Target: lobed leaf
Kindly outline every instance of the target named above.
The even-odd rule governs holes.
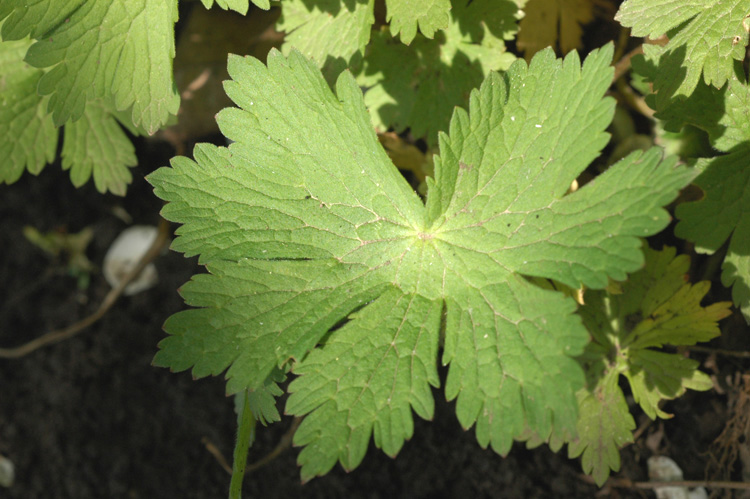
[[[629,353],[628,368],[624,373],[628,380],[635,400],[651,419],[662,418],[672,418],[669,414],[661,410],[658,405],[662,400],[672,400],[684,394],[687,389],[705,391],[711,389],[713,385],[709,377],[705,374],[697,370],[699,362],[675,354],[659,352],[645,349],[636,349]]]
[[[26,40],[0,42],[0,138],[0,154],[9,159],[0,166],[0,182],[13,183],[27,170],[35,175],[55,159],[59,132],[52,119],[45,110],[48,99],[37,95],[36,87],[45,72],[22,62],[24,55],[33,42]],[[128,168],[136,164],[134,149],[111,110],[100,101],[94,101],[87,107],[81,120],[66,124],[62,152],[62,169],[71,169],[71,181],[77,187],[83,185],[93,176],[97,188],[101,193],[109,191],[119,195],[124,195],[131,176]],[[133,134],[139,131],[132,129]]]
[[[3,39],[16,39],[30,34],[38,40],[28,50],[25,61],[36,68],[51,68],[41,76],[37,88],[40,94],[50,96],[48,108],[56,126],[61,126],[70,120],[78,120],[83,114],[87,100],[112,99],[117,110],[132,108],[132,124],[152,133],[166,123],[170,114],[175,114],[179,105],[179,97],[174,88],[171,63],[174,56],[173,26],[177,19],[177,0],[131,0],[127,2],[63,0],[58,7],[47,0],[7,0],[0,11],[0,19],[10,16],[2,26]]]
[[[725,86],[719,89],[701,82],[688,98],[668,106],[654,116],[665,121],[664,125],[667,130],[678,132],[686,125],[691,125],[705,131],[708,135],[712,146],[720,151],[727,152],[750,140],[750,89],[740,63],[735,63],[735,70]]]
[[[610,471],[619,471],[621,463],[619,449],[633,442],[632,432],[636,427],[635,422],[630,412],[624,395],[618,384],[619,372],[610,369],[591,390],[582,390],[578,392],[579,418],[577,428],[578,438],[569,443],[568,452],[570,458],[581,456],[582,470],[593,477],[596,484],[601,487],[609,476]]]
[[[34,39],[41,39],[51,30],[65,23],[67,18],[84,4],[86,0],[58,0],[54,2],[47,0],[30,0],[26,1],[14,0],[6,0],[0,4],[0,20],[5,19],[1,32],[3,40],[19,40],[29,36]]]
[[[125,196],[127,185],[133,180],[129,168],[137,164],[134,147],[107,106],[97,100],[88,103],[83,115],[80,120],[66,124],[62,153],[62,166],[64,170],[70,169],[71,180],[74,186],[79,187],[84,184],[93,176],[96,189],[102,193],[109,191],[115,194]]]
[[[648,36],[655,38],[669,33],[669,42],[663,47],[651,45],[644,46],[647,55],[658,62],[658,73],[653,81],[656,94],[656,109],[660,110],[676,97],[684,98],[691,94],[701,79],[707,84],[720,89],[732,75],[734,62],[744,60],[750,29],[750,0],[658,0],[625,0],[614,18],[624,26],[631,27],[633,36]]]
[[[201,0],[205,8],[209,9],[215,4],[225,10],[233,10],[241,14],[246,15],[249,8],[249,0]],[[270,8],[270,0],[252,0],[253,4],[262,9],[267,10]]]
[[[432,38],[438,30],[444,29],[448,26],[451,7],[451,0],[386,0],[387,13],[386,20],[390,22],[390,29],[394,36],[399,35],[402,42],[408,45],[413,41],[417,33],[417,27],[426,38]]]
[[[676,235],[694,242],[698,251],[709,253],[717,252],[729,239],[729,249],[722,266],[722,284],[732,288],[733,301],[742,311],[746,319],[750,322],[750,259],[747,252],[750,247],[750,226],[745,219],[743,207],[750,203],[744,193],[748,180],[745,174],[750,137],[750,90],[742,64],[735,62],[731,75],[723,87],[719,88],[700,82],[686,99],[661,105],[653,95],[646,97],[649,104],[660,111],[655,116],[665,121],[665,129],[677,132],[687,124],[706,131],[712,146],[728,155],[699,159],[698,170],[702,172],[695,182],[705,193],[704,198],[698,201],[680,204],[675,213],[680,220],[675,230]],[[655,82],[658,70],[653,54],[645,58],[634,58],[633,67],[648,79]]]
[[[750,153],[750,144],[746,142],[726,155],[701,161],[702,174],[694,182],[705,191],[704,199],[694,202],[679,205],[676,213],[680,221],[675,229],[676,236],[695,241],[698,250],[712,253],[717,251],[729,240],[729,244],[722,268],[722,285],[732,288],[732,296],[734,303],[740,307],[746,320],[750,323],[750,257],[748,253],[750,246],[750,219],[747,215],[747,210],[750,205],[750,196],[745,193],[750,182],[750,171],[747,158]]]
[[[264,425],[271,423],[280,421],[281,417],[276,406],[276,397],[283,395],[283,390],[278,385],[286,380],[286,375],[281,369],[275,369],[264,382],[262,387],[255,390],[245,390],[237,393],[235,397],[235,411],[238,416],[238,427],[240,425],[243,407],[246,399],[248,407],[252,412],[256,420],[260,421]]]
[[[517,46],[522,50],[527,61],[537,52],[549,46],[555,47],[559,46],[561,52],[565,54],[581,47],[583,30],[581,26],[594,20],[594,6],[595,0],[529,0],[524,9],[524,16],[520,23],[520,29],[517,40]]]
[[[273,371],[291,365],[298,378],[291,384],[287,412],[307,416],[294,441],[306,447],[299,456],[304,480],[326,472],[338,459],[348,470],[359,463],[373,434],[377,446],[394,456],[413,431],[411,410],[428,419],[432,414],[431,386],[437,386],[435,367],[443,308],[446,317],[443,362],[450,365],[445,394],[457,400],[458,418],[465,427],[475,424],[479,442],[503,453],[528,431],[546,440],[576,433],[576,393],[584,384],[583,372],[573,357],[582,353],[589,336],[574,312],[575,302],[561,293],[537,287],[519,274],[556,278],[572,285],[605,286],[609,277],[619,277],[643,264],[638,237],[660,231],[669,220],[662,208],[693,175],[651,153],[632,155],[574,194],[565,195],[569,185],[604,146],[614,103],[602,97],[612,79],[612,46],[593,52],[582,66],[574,53],[561,62],[546,50],[527,65],[519,60],[503,77],[492,73],[470,99],[469,113],[457,110],[448,135],[442,136],[435,181],[430,179],[426,207],[389,160],[374,132],[357,83],[347,71],[339,75],[334,95],[313,62],[294,50],[287,57],[272,51],[267,66],[251,58],[230,57],[227,93],[239,107],[223,110],[217,118],[224,134],[234,142],[228,147],[197,145],[194,160],[178,158],[149,177],[157,195],[168,202],[162,215],[183,224],[172,247],[189,255],[197,254],[210,273],[196,276],[181,291],[191,309],[170,317],[154,363],[202,376],[227,371],[229,393],[260,389]]]
[[[59,132],[45,111],[46,101],[37,95],[35,89],[43,72],[24,63],[22,59],[32,42],[28,39],[15,41],[3,41],[0,45],[0,155],[4,160],[0,165],[0,183],[4,182],[9,184],[17,181],[26,169],[36,176],[55,156]]]
[[[347,324],[332,332],[321,349],[316,349],[302,362],[295,366],[294,371],[299,376],[289,387],[290,396],[286,407],[287,413],[309,414],[295,433],[294,444],[306,446],[299,456],[303,479],[327,473],[338,459],[348,471],[358,466],[365,454],[372,434],[376,446],[392,457],[398,453],[404,442],[413,435],[412,407],[422,418],[431,419],[435,408],[430,386],[439,386],[436,363],[441,307],[440,300],[428,300],[418,295],[405,295],[395,289],[390,289],[366,307],[349,316]]]
[[[667,247],[660,251],[645,248],[645,266],[621,285],[618,292],[587,292],[580,314],[594,341],[587,348],[580,360],[587,366],[588,387],[579,393],[578,437],[569,439],[569,456],[574,457],[583,454],[582,465],[585,472],[593,475],[598,485],[604,484],[611,470],[617,471],[620,465],[619,448],[633,441],[631,434],[635,426],[618,381],[620,373],[627,378],[634,398],[648,416],[654,419],[672,417],[658,407],[662,401],[674,399],[684,394],[687,389],[708,390],[713,386],[708,376],[698,370],[699,363],[679,354],[662,352],[650,349],[668,344],[676,346],[694,344],[699,341],[707,341],[719,335],[718,321],[730,314],[728,302],[718,302],[702,308],[700,304],[711,284],[706,281],[691,285],[685,281],[691,263],[687,255],[676,256],[676,249]]]

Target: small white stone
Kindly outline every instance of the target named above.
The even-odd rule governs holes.
[[[14,463],[9,459],[4,456],[0,455],[0,486],[4,487],[8,487],[12,486],[14,482],[15,474]]]
[[[103,267],[103,273],[106,280],[113,288],[118,286],[122,279],[134,268],[149,249],[158,235],[158,228],[151,226],[132,226],[121,233],[112,244],[104,258]],[[124,294],[129,296],[148,289],[156,284],[158,280],[156,267],[153,263],[149,263],[140,274],[125,287]]]

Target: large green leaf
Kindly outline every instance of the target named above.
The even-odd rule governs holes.
[[[605,146],[614,103],[603,96],[610,84],[612,47],[592,52],[583,66],[575,53],[560,62],[548,49],[527,64],[519,60],[503,76],[492,73],[472,95],[468,112],[457,109],[447,135],[443,135],[425,206],[389,160],[376,137],[356,81],[345,71],[332,92],[313,62],[293,50],[288,57],[272,51],[267,67],[253,58],[230,58],[227,91],[238,107],[224,110],[217,117],[223,133],[234,142],[227,148],[199,144],[194,160],[179,158],[150,176],[157,195],[168,202],[162,215],[183,225],[172,247],[189,255],[198,254],[210,273],[197,276],[181,290],[186,302],[195,308],[170,317],[154,363],[203,376],[227,370],[229,393],[260,389],[273,371],[291,363],[297,376],[286,412],[309,416],[297,434],[303,479],[324,473],[338,460],[349,469],[359,464],[371,436],[388,454],[395,454],[412,432],[411,410],[430,418],[442,315],[445,329],[444,363],[451,364],[445,392],[457,401],[458,418],[466,428],[476,423],[478,441],[504,454],[528,429],[542,438],[576,434],[576,392],[584,386],[583,371],[573,357],[582,353],[589,335],[574,312],[575,302],[561,293],[536,287],[521,275],[549,277],[573,286],[605,287],[609,278],[622,279],[643,264],[639,238],[663,230],[670,218],[663,208],[694,175],[653,152],[633,154],[575,193],[566,194],[569,185]]]

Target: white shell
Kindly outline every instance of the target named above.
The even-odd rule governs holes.
[[[113,288],[117,286],[125,275],[126,275],[134,268],[156,239],[158,234],[158,228],[151,226],[132,226],[121,233],[111,245],[104,259],[103,268],[104,277]],[[158,280],[156,268],[153,263],[149,263],[140,274],[125,287],[124,294],[129,296],[145,290],[155,285]]]
[[[11,460],[4,456],[0,455],[0,486],[5,487],[9,487],[13,485],[15,474],[14,465]]]
[[[679,481],[683,480],[683,473],[681,469],[672,459],[666,456],[652,456],[647,461],[649,477],[653,481]],[[677,486],[673,487],[665,486],[667,487],[655,487],[654,491],[658,499],[708,499],[708,495],[704,487],[699,487],[690,491],[687,487]]]

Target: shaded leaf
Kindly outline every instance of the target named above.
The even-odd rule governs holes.
[[[675,248],[666,247],[661,251],[645,248],[645,268],[635,273],[615,291],[586,292],[586,303],[579,311],[593,339],[579,359],[587,368],[588,387],[578,393],[579,411],[578,438],[568,438],[570,457],[581,455],[584,472],[591,474],[598,485],[602,485],[609,475],[610,470],[616,471],[620,468],[619,448],[633,441],[631,432],[636,428],[617,380],[622,373],[628,381],[634,398],[648,416],[665,418],[672,417],[658,407],[661,402],[679,397],[688,389],[707,390],[713,387],[708,376],[697,370],[699,363],[679,354],[656,351],[651,347],[691,345],[699,341],[707,341],[719,335],[718,321],[730,314],[728,301],[701,307],[700,302],[709,290],[710,283],[706,281],[692,285],[686,282],[686,273],[691,265],[687,255],[676,256]]]
[[[582,471],[592,476],[598,486],[602,486],[609,476],[610,471],[619,471],[621,463],[619,449],[633,442],[632,432],[636,427],[623,393],[618,384],[619,372],[611,370],[590,390],[578,391],[579,416],[577,428],[578,438],[569,443],[568,452],[570,458],[581,456]]]
[[[658,62],[658,73],[653,81],[657,102],[656,109],[660,110],[676,97],[685,97],[691,94],[701,79],[708,84],[720,89],[732,75],[734,62],[744,60],[750,28],[750,0],[625,0],[615,17],[622,25],[632,28],[632,36],[649,36],[653,39],[668,33],[670,41],[664,46],[644,45],[647,55]]]
[[[132,123],[152,133],[166,123],[170,114],[175,114],[179,105],[179,97],[174,89],[171,63],[174,56],[174,24],[177,19],[177,0],[130,0],[126,2],[64,0],[55,4],[54,10],[49,0],[7,0],[0,11],[0,20],[11,14],[2,29],[2,37],[7,40],[21,38],[29,34],[38,40],[29,48],[25,61],[36,68],[51,68],[40,77],[37,89],[43,95],[49,95],[49,110],[57,127],[82,117],[87,100],[112,99],[117,110],[131,109]]]
[[[436,145],[438,131],[447,131],[450,118],[456,105],[466,106],[471,90],[479,85],[490,71],[508,68],[516,58],[505,50],[505,40],[511,39],[517,30],[517,18],[521,16],[517,4],[510,0],[457,0],[450,14],[450,26],[432,41],[418,36],[409,48],[392,38],[387,30],[375,33],[367,51],[363,66],[357,78],[360,85],[368,87],[364,101],[371,111],[375,126],[382,131],[393,127],[398,134],[408,127],[414,137],[425,137],[430,146]]]
[[[46,112],[46,100],[36,94],[36,87],[43,72],[24,63],[23,58],[32,42],[28,40],[4,41],[0,43],[0,157],[5,158],[0,164],[0,182],[12,183],[18,180],[26,169],[35,176],[55,157],[59,132]]]
[[[426,38],[432,38],[438,30],[444,29],[448,26],[451,7],[451,0],[386,0],[387,14],[387,19],[390,23],[390,29],[394,36],[400,35],[401,41],[407,45],[411,43],[417,34],[417,27]]]

